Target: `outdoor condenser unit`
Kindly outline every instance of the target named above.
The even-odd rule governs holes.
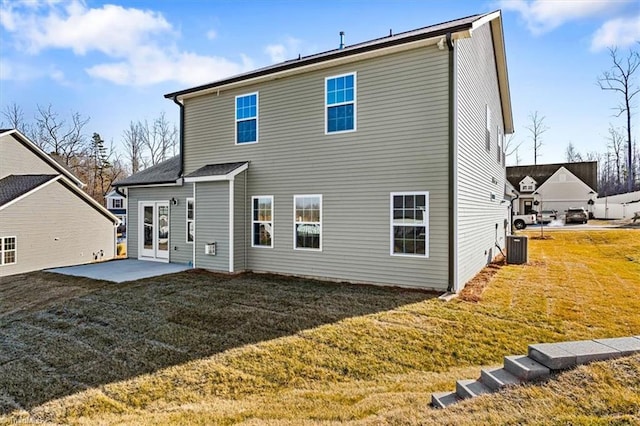
[[[216,243],[214,242],[212,243],[206,243],[205,246],[205,254],[215,256],[216,254]]]
[[[506,240],[507,258],[507,264],[523,264],[528,262],[528,236],[521,236],[509,235]]]

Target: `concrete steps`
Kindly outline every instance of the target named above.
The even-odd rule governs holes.
[[[452,392],[432,393],[432,405],[436,408],[444,408],[461,400],[497,391],[502,388],[526,382],[546,379],[556,372],[591,362],[604,360],[640,353],[640,336],[618,338],[552,343],[533,344],[528,346],[528,355],[505,356],[503,368],[482,369],[480,378],[476,380],[460,380],[456,382],[456,390]]]

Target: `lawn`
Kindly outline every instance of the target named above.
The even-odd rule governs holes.
[[[640,356],[582,367],[541,385],[527,386],[466,402],[442,411],[428,407],[431,391],[453,390],[457,379],[478,377],[481,366],[498,365],[504,355],[525,353],[528,343],[640,335],[640,230],[602,231],[555,232],[546,240],[530,240],[530,265],[492,266],[457,300],[442,302],[429,293],[397,289],[329,283],[250,274],[234,277],[194,271],[120,285],[38,272],[0,280],[0,423],[20,421],[91,424],[229,424],[238,422],[290,424],[349,421],[363,424],[440,423],[455,424],[549,422],[583,424],[640,422]]]

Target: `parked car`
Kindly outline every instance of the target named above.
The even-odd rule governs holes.
[[[557,211],[555,210],[542,210],[541,212],[537,214],[538,222],[545,224],[557,219]]]
[[[527,225],[532,225],[537,223],[536,214],[532,212],[528,214],[516,215],[513,216],[512,221],[514,227],[519,230],[525,229]]]
[[[565,223],[581,223],[586,224],[588,220],[588,214],[584,208],[568,208],[566,215]]]

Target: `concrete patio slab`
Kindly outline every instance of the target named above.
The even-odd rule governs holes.
[[[123,259],[97,263],[66,267],[49,269],[44,271],[67,275],[91,278],[92,279],[109,281],[118,283],[185,271],[191,269],[191,266],[183,264],[167,263],[155,262],[132,259]]]

